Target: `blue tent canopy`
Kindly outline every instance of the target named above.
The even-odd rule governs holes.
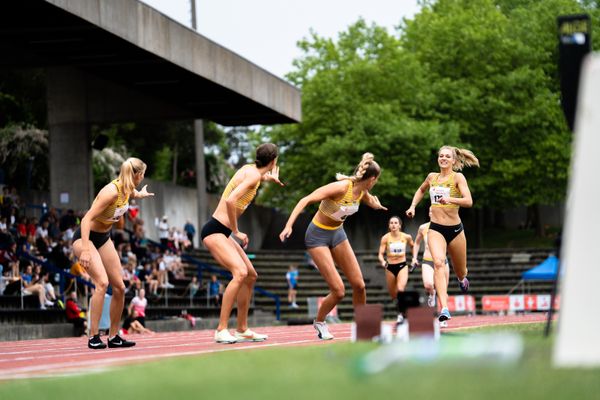
[[[522,274],[522,280],[554,280],[557,272],[559,260],[555,255],[551,255],[540,264],[527,271]]]

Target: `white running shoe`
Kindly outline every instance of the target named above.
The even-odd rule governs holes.
[[[435,289],[432,294],[428,295],[427,304],[430,307],[435,307],[436,298],[436,294]]]
[[[318,337],[323,340],[331,340],[335,337],[329,332],[326,322],[320,322],[315,320],[313,323],[313,327],[317,330],[318,334]]]
[[[255,342],[264,341],[269,337],[266,335],[257,333],[249,329],[245,330],[247,331],[241,332],[235,331],[234,336],[236,338],[237,342]]]
[[[232,336],[228,330],[229,329],[224,329],[220,331],[215,331],[214,339],[216,343],[221,343],[230,344],[235,343],[239,340],[236,337]]]

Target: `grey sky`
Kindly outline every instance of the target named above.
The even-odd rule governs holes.
[[[307,0],[297,1],[275,0],[197,0],[198,32],[274,74],[281,77],[292,70],[292,60],[301,55],[296,45],[297,41],[308,35],[311,28],[321,36],[336,37],[338,32],[343,31],[362,16],[367,22],[374,22],[391,30],[405,17],[411,18],[419,9],[416,0]],[[191,26],[190,0],[141,0],[184,25]]]

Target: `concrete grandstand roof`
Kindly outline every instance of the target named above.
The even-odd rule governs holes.
[[[297,88],[223,47],[160,13],[147,5],[136,0],[21,0],[1,3],[0,9],[0,68],[69,66],[82,70],[86,73],[167,105],[173,110],[169,115],[174,118],[204,118],[226,125],[272,124],[298,122],[301,118],[301,95]]]

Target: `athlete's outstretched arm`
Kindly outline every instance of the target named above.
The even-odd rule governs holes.
[[[436,173],[430,173],[426,178],[419,188],[418,188],[413,197],[410,208],[406,211],[406,215],[410,218],[413,218],[415,214],[415,208],[422,199],[425,193],[428,189],[430,185],[430,180]]]

